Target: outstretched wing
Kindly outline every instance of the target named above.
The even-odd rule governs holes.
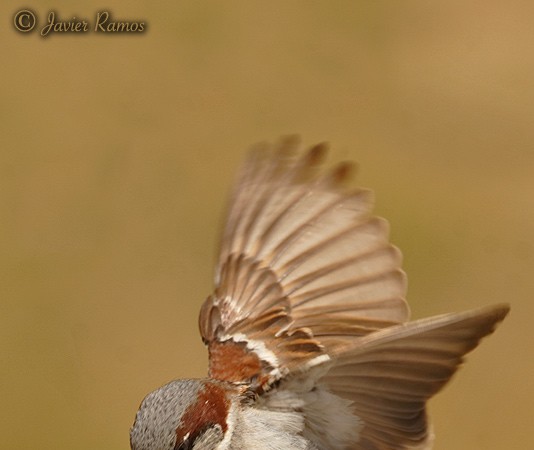
[[[202,307],[200,315],[200,331],[210,353],[210,377],[238,382],[255,380],[260,386],[267,386],[287,374],[304,370],[329,359],[346,337],[363,336],[374,330],[405,322],[410,312],[404,299],[406,284],[399,251],[388,242],[388,227],[385,221],[371,215],[372,196],[370,191],[362,189],[347,190],[344,186],[351,173],[350,164],[342,163],[329,172],[320,171],[320,164],[326,152],[325,144],[317,145],[301,156],[296,155],[297,140],[289,137],[274,148],[266,145],[253,150],[240,173],[234,190],[222,239],[215,279],[216,289]]]
[[[431,449],[432,438],[427,428],[426,401],[445,385],[463,361],[463,356],[475,348],[483,337],[493,332],[497,324],[504,319],[510,309],[507,305],[496,305],[462,313],[437,316],[391,327],[357,339],[340,349],[335,365],[321,381],[326,384],[331,392],[352,402],[355,414],[360,420],[362,427],[357,441],[347,447],[353,450]],[[310,426],[318,435],[318,442],[327,432],[323,426]]]

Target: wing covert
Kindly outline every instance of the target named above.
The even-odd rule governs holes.
[[[401,253],[389,243],[387,221],[372,216],[372,192],[359,188],[350,190],[344,187],[351,174],[351,164],[341,163],[329,172],[320,169],[327,150],[325,144],[320,144],[298,157],[298,139],[286,138],[275,149],[265,144],[253,150],[239,174],[231,199],[221,243],[215,278],[215,290],[202,307],[199,320],[201,334],[210,351],[210,377],[233,381],[257,380],[259,385],[268,386],[288,373],[306,370],[326,360],[347,337],[363,336],[372,331],[407,321],[410,312],[405,301],[406,281],[401,267]]]

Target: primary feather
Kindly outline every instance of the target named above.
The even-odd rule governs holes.
[[[248,340],[262,343],[267,349],[276,353],[279,369],[291,372],[323,354],[328,354],[343,336],[364,335],[371,331],[408,320],[408,308],[404,298],[406,288],[405,277],[400,268],[400,252],[389,244],[387,222],[371,216],[372,201],[370,191],[359,189],[348,191],[342,186],[349,173],[346,163],[326,174],[317,173],[317,166],[326,151],[324,144],[314,147],[300,158],[294,155],[295,139],[286,139],[272,152],[262,148],[252,152],[237,181],[222,239],[214,293],[203,306],[200,318],[201,334],[206,342],[227,340],[233,336],[246,336]]]
[[[483,336],[491,333],[508,312],[508,306],[503,305],[409,322],[409,309],[405,300],[406,278],[401,268],[401,253],[388,242],[388,222],[372,216],[372,196],[369,190],[344,188],[350,173],[350,164],[342,163],[328,173],[319,169],[327,148],[321,143],[300,157],[296,154],[297,140],[288,137],[275,148],[260,146],[252,152],[241,171],[234,189],[222,238],[215,278],[216,289],[202,307],[199,321],[201,334],[210,351],[210,377],[226,381],[246,383],[262,397],[266,410],[277,410],[279,392],[295,390],[297,384],[317,372],[312,385],[299,390],[306,421],[304,434],[320,448],[365,450],[430,449],[432,436],[428,428],[425,406],[428,399],[442,388],[462,362],[463,355],[472,350]],[[338,427],[320,418],[334,406],[340,410]],[[276,393],[268,392],[276,385]]]

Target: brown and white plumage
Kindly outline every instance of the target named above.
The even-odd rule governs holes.
[[[401,449],[429,445],[425,401],[442,388],[458,367],[465,355],[506,316],[509,307],[501,305],[458,314],[452,314],[406,323],[410,312],[405,301],[406,279],[401,267],[401,254],[388,240],[388,224],[372,215],[372,194],[366,189],[347,190],[343,185],[350,173],[350,165],[343,163],[326,173],[319,169],[326,150],[326,145],[317,145],[300,157],[296,153],[296,138],[286,138],[274,149],[264,145],[252,151],[240,174],[234,190],[222,239],[216,274],[216,289],[201,308],[200,332],[210,351],[210,377],[251,384],[261,394],[278,382],[283,389],[285,381],[324,365],[329,369],[317,382],[332,393],[352,402],[355,414],[363,424],[357,440],[349,445],[353,449]]]
[[[405,300],[406,284],[399,251],[389,243],[387,222],[372,215],[372,196],[370,190],[346,188],[352,165],[343,162],[327,172],[320,167],[327,148],[322,143],[299,156],[297,139],[288,137],[275,146],[259,146],[250,153],[235,185],[222,238],[215,277],[215,291],[202,305],[199,321],[201,335],[209,350],[209,378],[198,380],[176,380],[156,390],[143,400],[130,434],[132,450],[429,450],[434,440],[427,421],[426,401],[446,384],[469,352],[504,319],[510,308],[503,304],[455,314],[450,314],[409,322],[409,309]]]

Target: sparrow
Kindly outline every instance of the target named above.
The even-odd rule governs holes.
[[[144,397],[130,432],[131,450],[370,450],[431,449],[434,438],[426,410],[426,401],[443,388],[471,350],[505,318],[510,306],[501,304],[410,321],[406,293],[406,277],[401,268],[401,252],[388,241],[388,222],[372,215],[372,191],[347,187],[353,165],[344,161],[329,171],[321,168],[328,147],[322,143],[300,154],[297,138],[284,138],[276,145],[261,144],[252,150],[239,174],[232,194],[215,269],[215,289],[200,308],[199,329],[210,356],[208,378],[174,380]]]

